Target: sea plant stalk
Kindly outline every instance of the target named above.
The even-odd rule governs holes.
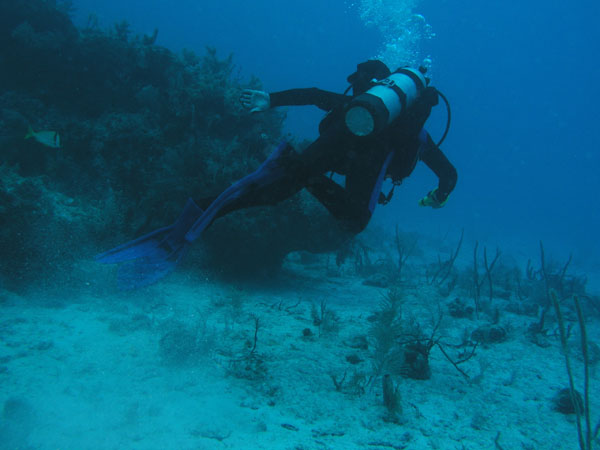
[[[552,290],[550,294],[555,310],[558,322],[561,342],[561,344],[565,358],[565,362],[569,383],[571,401],[574,407],[576,413],[579,444],[581,450],[592,450],[591,447],[586,449],[586,444],[584,440],[581,424],[581,418],[580,405],[577,403],[574,384],[571,367],[567,344],[567,341],[563,318],[556,293]]]
[[[584,412],[586,423],[586,445],[588,450],[592,450],[592,434],[589,401],[589,363],[587,334],[583,315],[579,299],[576,295],[574,298],[580,330],[582,351],[584,363]]]

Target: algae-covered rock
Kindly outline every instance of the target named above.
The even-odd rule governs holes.
[[[203,56],[186,50],[181,56],[154,44],[154,40],[133,35],[124,23],[104,31],[92,20],[85,29],[78,29],[56,3],[39,0],[12,0],[0,2],[0,114],[0,163],[2,178],[0,189],[0,244],[3,254],[0,276],[16,288],[45,280],[48,285],[73,278],[78,261],[92,260],[94,254],[174,221],[189,196],[197,199],[217,195],[238,179],[255,170],[281,141],[284,113],[273,111],[253,116],[242,109],[238,101],[242,88],[261,88],[257,79],[244,84],[237,79],[232,56],[221,60],[210,47]],[[334,248],[347,237],[339,234],[334,221],[306,192],[274,207],[252,208],[218,220],[200,241],[205,265],[238,273],[250,270],[270,272],[292,250],[322,251]],[[35,130],[52,130],[60,134],[61,148],[48,148],[34,139],[23,139],[30,125]]]

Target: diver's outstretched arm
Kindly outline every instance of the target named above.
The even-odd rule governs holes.
[[[244,107],[250,110],[250,112],[261,112],[273,107],[286,106],[296,106],[313,105],[325,111],[329,111],[336,107],[344,104],[352,98],[345,95],[327,91],[316,88],[299,88],[279,92],[269,93],[261,91],[247,89],[243,91],[240,97],[240,101]]]

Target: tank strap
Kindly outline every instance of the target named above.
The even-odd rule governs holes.
[[[389,79],[379,80],[374,82],[373,85],[378,85],[382,86],[387,87],[393,90],[398,97],[400,101],[401,105],[401,111],[405,111],[407,107],[407,97],[404,91],[402,91],[394,81]]]
[[[387,156],[380,170],[379,175],[374,186],[372,191],[371,196],[368,207],[370,213],[372,214],[380,198],[382,184],[389,165],[395,153],[393,150]]]
[[[394,181],[390,190],[387,195],[381,194],[378,203],[383,205],[387,205],[391,200],[393,196],[395,187],[401,184],[401,181]]]
[[[394,73],[397,73],[405,75],[412,79],[419,92],[425,89],[426,86],[424,84],[420,77],[418,76],[413,72],[409,70],[402,68],[397,69]]]

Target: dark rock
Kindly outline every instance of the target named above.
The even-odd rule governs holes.
[[[429,353],[429,348],[421,343],[414,343],[416,344],[411,344],[404,347],[404,363],[402,367],[402,375],[408,378],[423,380],[428,380],[431,376],[431,371],[428,359]]]
[[[355,365],[360,363],[363,362],[363,358],[362,360],[357,354],[351,354],[346,356],[346,360],[351,364]]]
[[[51,349],[54,345],[52,341],[43,341],[31,347],[31,350],[36,350],[43,351]]]
[[[367,350],[369,346],[368,341],[365,335],[357,335],[350,339],[344,341],[345,345],[351,348],[363,350]]]
[[[303,337],[310,337],[314,336],[314,334],[310,328],[305,328],[302,333],[303,335]]]
[[[505,340],[507,336],[507,332],[503,327],[495,325],[484,325],[474,330],[471,336],[472,340],[482,343],[486,344],[495,343],[501,342]]]
[[[561,389],[553,399],[554,409],[555,410],[563,414],[575,414],[576,411],[575,406],[577,405],[580,414],[584,412],[584,405],[582,396],[579,392],[575,390],[574,394],[574,403],[571,397],[570,388],[565,388]]]
[[[547,336],[541,333],[528,333],[528,335],[529,341],[541,348],[547,348],[551,346],[551,343]]]
[[[16,397],[10,397],[4,403],[0,416],[0,448],[5,449],[16,449],[18,448],[27,449],[34,448],[29,445],[29,438],[36,428],[36,414],[33,407],[27,400]]]
[[[457,296],[448,306],[449,313],[452,317],[459,318],[471,318],[474,313],[474,308],[468,305],[459,298]]]
[[[7,420],[18,422],[27,422],[32,420],[34,416],[33,408],[26,400],[16,397],[9,397],[4,403],[2,414],[2,419]]]
[[[588,344],[588,363],[590,367],[594,366],[600,362],[600,347],[594,342],[589,341]],[[577,358],[583,361],[583,354],[580,348],[576,354]]]

